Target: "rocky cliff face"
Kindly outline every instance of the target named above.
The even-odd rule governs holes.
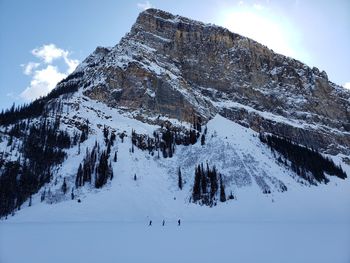
[[[140,14],[130,32],[114,48],[97,48],[78,68],[75,73],[87,96],[105,103],[110,106],[130,111],[147,121],[147,116],[163,115],[181,120],[191,121],[194,115],[200,115],[207,121],[218,112],[229,119],[258,131],[264,131],[289,138],[297,142],[331,154],[341,153],[350,154],[350,92],[329,81],[327,74],[293,59],[276,53],[264,46],[250,39],[231,32],[223,28],[202,23],[154,9],[148,9]]]

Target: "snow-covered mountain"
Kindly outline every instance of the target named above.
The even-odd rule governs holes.
[[[16,213],[12,220],[40,220],[43,214],[49,219],[83,220],[87,218],[106,220],[143,220],[149,218],[188,218],[209,217],[230,218],[238,214],[245,219],[251,216],[253,204],[262,207],[254,212],[268,219],[273,203],[293,218],[293,203],[307,199],[320,200],[319,206],[332,207],[327,201],[330,197],[347,202],[346,193],[350,188],[348,176],[350,169],[350,92],[329,81],[325,72],[310,68],[296,60],[280,55],[252,40],[216,26],[202,23],[154,9],[148,9],[140,14],[130,32],[113,48],[98,48],[47,96],[23,107],[11,109],[0,116],[0,173],[1,217]],[[327,198],[321,195],[327,191]]]

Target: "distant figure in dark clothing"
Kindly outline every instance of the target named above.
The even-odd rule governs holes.
[[[165,224],[165,220],[162,221],[162,226],[166,225]]]
[[[180,218],[178,221],[178,226],[182,225],[181,224]]]
[[[149,226],[152,226],[152,220],[149,221]]]

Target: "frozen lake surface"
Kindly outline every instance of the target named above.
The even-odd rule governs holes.
[[[123,263],[133,262],[162,263],[179,262],[184,263],[205,262],[258,262],[323,263],[350,263],[350,223],[327,223],[233,222],[209,222],[183,221],[179,228],[175,221],[169,222],[162,228],[161,222],[153,221],[153,226],[149,227],[147,222],[60,222],[50,223],[0,222],[0,263],[22,263],[26,262],[45,263],[68,263],[72,262],[93,263],[99,262],[104,263],[118,262]]]

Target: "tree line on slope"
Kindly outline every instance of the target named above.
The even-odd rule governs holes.
[[[207,132],[207,128],[205,127],[204,131],[201,135],[202,129],[202,120],[199,116],[195,117],[191,127],[189,130],[176,127],[168,125],[163,126],[157,131],[153,131],[153,137],[143,134],[137,134],[133,129],[131,134],[132,146],[132,153],[134,150],[134,146],[144,151],[146,150],[153,156],[157,152],[159,158],[160,154],[165,158],[172,158],[175,151],[177,145],[181,145],[188,146],[196,143],[201,136],[201,145],[205,145],[205,136]]]
[[[23,203],[40,189],[44,184],[49,182],[52,176],[52,168],[57,165],[62,163],[66,157],[65,149],[77,144],[79,140],[79,134],[74,134],[73,138],[65,131],[59,130],[59,118],[53,121],[43,118],[35,122],[23,121],[9,127],[8,136],[8,142],[7,146],[11,155],[15,155],[17,160],[8,161],[9,153],[5,152],[1,153],[0,158],[0,217],[6,216],[16,209],[20,209]]]
[[[0,125],[7,125],[15,123],[21,120],[33,118],[38,117],[44,115],[45,111],[45,107],[50,100],[57,98],[62,95],[72,93],[77,91],[79,87],[79,83],[78,79],[83,76],[83,72],[78,72],[70,75],[66,78],[57,84],[56,88],[51,91],[48,95],[39,98],[28,104],[21,105],[16,107],[14,103],[10,109],[4,110],[0,113]]]
[[[110,159],[111,153],[111,149],[115,142],[116,138],[115,132],[109,132],[108,128],[104,125],[103,133],[106,149],[102,151],[102,148],[96,140],[94,147],[90,151],[87,147],[85,156],[82,163],[79,166],[76,176],[75,185],[77,189],[87,183],[94,185],[95,188],[100,188],[104,186],[108,181],[108,179],[112,180],[114,176],[112,166]],[[117,160],[117,153],[115,152],[113,159],[115,163]]]
[[[309,149],[308,147],[298,145],[294,143],[290,140],[272,135],[259,134],[260,141],[268,145],[272,151],[276,151],[284,157],[284,162],[281,156],[278,157],[278,161],[286,165],[290,166],[293,171],[299,176],[306,180],[311,184],[315,184],[318,182],[328,183],[329,179],[325,175],[325,173],[332,176],[336,176],[344,180],[347,176],[341,167],[337,165],[329,158],[324,156],[320,153],[313,149]]]

